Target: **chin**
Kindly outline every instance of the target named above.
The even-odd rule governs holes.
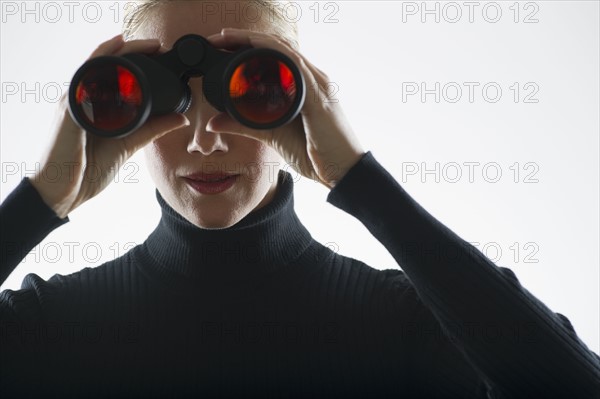
[[[232,226],[237,223],[240,219],[235,217],[230,213],[226,215],[219,215],[218,213],[214,213],[208,217],[202,217],[197,215],[194,218],[192,223],[201,228],[206,229],[224,229]]]
[[[202,229],[211,230],[218,230],[225,229],[232,226],[235,223],[221,223],[215,222],[217,223],[203,222],[199,222],[195,224]]]

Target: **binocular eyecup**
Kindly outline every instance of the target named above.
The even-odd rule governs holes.
[[[299,69],[289,57],[277,50],[247,46],[233,52],[216,49],[202,36],[191,34],[179,38],[171,50],[160,55],[152,56],[139,53],[131,53],[120,56],[102,56],[87,61],[76,71],[69,88],[69,110],[72,117],[81,128],[94,134],[105,137],[123,137],[133,132],[143,125],[150,116],[185,112],[192,106],[192,93],[188,82],[191,77],[202,77],[202,92],[208,102],[220,112],[225,112],[245,126],[256,129],[273,129],[287,124],[299,114],[305,99],[305,81]]]

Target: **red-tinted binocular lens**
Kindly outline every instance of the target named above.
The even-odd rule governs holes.
[[[123,65],[119,65],[113,62],[90,66],[80,78],[75,90],[75,105],[79,118],[84,119],[85,123],[97,129],[105,131],[117,131],[132,125],[142,117],[144,101],[141,84],[135,73],[129,68]]]
[[[257,124],[267,124],[276,122],[288,114],[294,105],[297,96],[296,79],[291,69],[281,59],[269,54],[256,54],[239,63],[232,73],[229,83],[229,95],[233,109],[247,121]]]
[[[107,137],[122,137],[142,126],[151,115],[163,115],[173,112],[186,113],[192,104],[192,92],[188,83],[191,77],[203,77],[202,94],[215,109],[226,112],[242,124],[255,129],[272,129],[287,124],[300,113],[305,97],[305,83],[299,69],[288,56],[272,49],[246,47],[233,52],[216,49],[202,36],[191,34],[179,38],[170,51],[154,56],[137,53],[132,53],[121,56],[102,56],[87,61],[74,75],[69,91],[69,109],[74,120],[84,129],[95,134]]]

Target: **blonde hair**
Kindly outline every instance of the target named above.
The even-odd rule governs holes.
[[[249,30],[256,30],[263,26],[267,25],[269,29],[268,33],[274,34],[285,41],[293,48],[299,51],[298,28],[295,21],[287,17],[286,11],[282,10],[291,2],[278,0],[250,0],[246,1],[237,1],[237,3],[246,3],[245,7],[248,7],[252,2],[261,12],[268,12],[268,20],[263,17],[258,22],[251,22]],[[127,40],[131,39],[135,33],[148,19],[151,11],[155,10],[162,5],[175,3],[179,1],[193,1],[209,3],[226,3],[223,1],[218,2],[205,0],[138,0],[133,2],[128,3],[122,28],[123,37]],[[252,24],[256,25],[254,28]]]

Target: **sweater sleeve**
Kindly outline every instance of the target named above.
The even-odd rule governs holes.
[[[31,184],[29,178],[25,177],[0,205],[0,285],[4,282],[25,256],[53,230],[69,221],[68,216],[62,219],[45,203],[37,191]]]
[[[0,292],[0,365],[0,397],[17,390],[20,397],[28,397],[28,391],[39,389],[41,369],[45,363],[41,360],[43,351],[36,338],[41,331],[40,326],[41,317],[38,288],[43,280],[31,272],[24,278],[21,290],[15,291],[8,289]],[[46,204],[27,178],[23,178],[19,184],[0,205],[0,284],[3,283],[25,256],[53,230],[69,221],[68,216],[62,219]]]
[[[498,267],[473,246],[458,236],[422,208],[378,162],[369,150],[348,172],[328,194],[326,201],[357,218],[386,248],[402,268],[414,286],[421,301],[437,319],[444,333],[472,366],[488,387],[490,397],[498,398],[519,397],[595,397],[600,396],[600,357],[589,349],[579,338],[568,318],[551,310],[522,286],[513,272],[509,268]],[[436,358],[421,359],[430,363],[433,369]],[[424,353],[439,352],[438,348]],[[421,376],[424,382],[428,376]]]

